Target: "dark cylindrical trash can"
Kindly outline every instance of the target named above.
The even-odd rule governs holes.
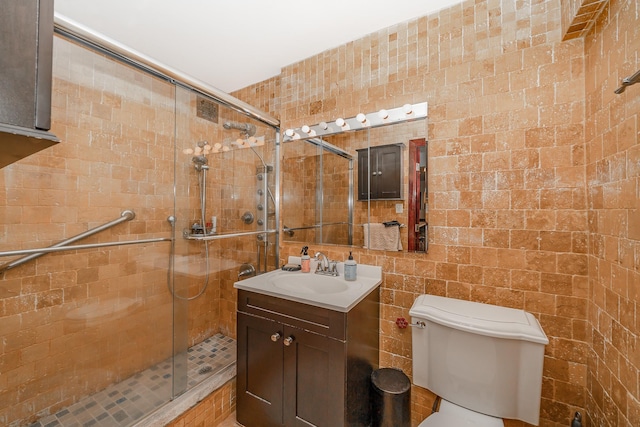
[[[410,427],[411,423],[410,414],[410,396],[411,386],[409,378],[405,375],[403,371],[395,368],[382,368],[372,372],[371,376],[372,388],[372,427]]]

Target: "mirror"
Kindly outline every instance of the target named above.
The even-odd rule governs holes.
[[[334,244],[384,250],[427,251],[428,198],[426,125],[423,120],[338,133],[320,138],[298,139],[283,144],[282,216],[285,241],[306,244]]]

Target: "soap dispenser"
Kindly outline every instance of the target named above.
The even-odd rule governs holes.
[[[301,272],[305,273],[309,273],[310,271],[310,257],[308,254],[308,246],[303,246],[301,252]]]
[[[357,264],[353,257],[351,251],[348,258],[344,263],[344,279],[347,281],[355,281],[357,278]]]

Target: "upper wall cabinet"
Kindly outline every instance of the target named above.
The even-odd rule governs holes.
[[[371,200],[399,200],[403,199],[403,143],[370,147],[357,150],[358,156],[358,200],[362,201]]]
[[[2,63],[0,70],[0,168],[53,145],[59,142],[58,138],[49,132],[51,119],[52,61],[54,21],[54,9],[53,0],[1,0],[0,5],[0,56]]]

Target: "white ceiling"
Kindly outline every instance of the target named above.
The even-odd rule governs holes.
[[[456,0],[225,0],[55,0],[55,12],[75,21],[175,69],[185,73],[225,92],[230,92],[278,75],[283,67],[392,25],[421,16],[463,1]]]

